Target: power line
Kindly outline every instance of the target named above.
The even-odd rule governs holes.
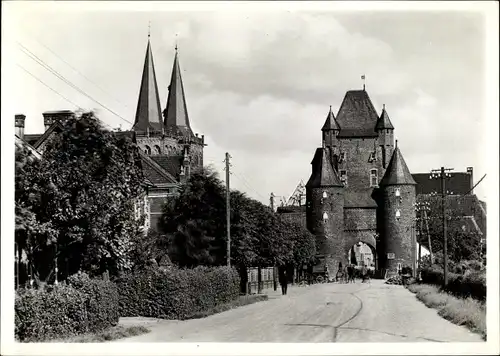
[[[22,66],[20,64],[16,63],[17,67],[18,66],[28,74],[52,91],[70,103],[75,106],[80,110],[84,110],[84,109],[80,107],[80,106],[69,99],[48,85],[40,79],[26,69]],[[107,126],[112,130],[113,128],[108,124],[99,119],[98,119],[101,123]]]
[[[57,77],[61,80],[66,84],[67,84],[76,90],[108,111],[114,115],[131,124],[133,123],[129,121],[92,97],[63,76],[37,56],[27,48],[21,44],[22,43],[17,42],[19,46],[23,49],[23,53],[27,55],[27,56],[45,69],[46,69]]]
[[[50,52],[60,60],[67,65],[93,85],[107,95],[112,98],[118,103],[122,105],[127,108],[129,108],[128,106],[117,99],[108,92],[106,91],[96,83],[65,60],[37,38],[38,37],[34,36],[30,33],[32,38],[42,46]]]
[[[486,176],[486,174],[484,174],[482,178],[464,195],[467,195],[475,189],[481,182]]]
[[[68,102],[75,106],[79,109],[83,109],[81,107],[72,101],[67,98],[63,95],[48,85],[34,75],[22,66],[21,65],[16,63],[17,65],[18,66],[28,74],[55,93],[61,97]]]

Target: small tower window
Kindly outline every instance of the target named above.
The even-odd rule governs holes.
[[[374,187],[378,186],[378,170],[376,169],[371,169],[370,174],[370,187]]]
[[[155,145],[155,154],[161,155],[159,154],[161,154],[161,150],[159,146],[157,145]]]
[[[329,217],[328,218],[328,214],[329,213],[325,212],[323,214],[323,220],[326,221],[327,221]]]
[[[325,190],[323,193],[323,198],[327,198],[328,196],[327,192]]]
[[[344,152],[340,152],[340,156],[339,161],[342,162],[346,160],[346,153]]]
[[[376,152],[374,151],[375,152],[371,152],[369,158],[369,162],[373,162],[377,160],[376,157]]]
[[[150,147],[146,145],[145,147],[145,151],[144,151],[147,155],[151,155],[151,149]]]
[[[343,186],[347,186],[347,171],[345,170],[340,170],[340,178],[341,182],[345,185]]]

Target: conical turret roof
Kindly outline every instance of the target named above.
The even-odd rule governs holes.
[[[332,106],[330,106],[330,109],[325,122],[324,126],[322,127],[322,131],[335,130],[340,130],[340,127],[332,111]]]
[[[133,131],[146,131],[147,129],[152,130],[161,131],[162,127],[161,109],[153,59],[150,41],[148,41],[143,71],[135,120],[133,127]]]
[[[399,185],[417,185],[411,174],[408,168],[398,147],[396,141],[396,147],[392,155],[391,159],[383,177],[379,184],[380,186]]]
[[[382,112],[378,120],[375,128],[376,130],[389,129],[394,129],[394,128],[390,120],[384,105]]]
[[[190,125],[182,79],[177,50],[177,47],[176,50],[170,84],[168,88],[169,91],[165,111],[164,109],[165,126],[166,128],[184,136],[192,136],[193,134]]]
[[[333,166],[332,166],[327,148],[317,148],[313,159],[311,163],[312,165],[312,173],[310,178],[306,185],[306,186],[311,188],[320,187],[337,186],[341,187],[343,186],[337,173]]]

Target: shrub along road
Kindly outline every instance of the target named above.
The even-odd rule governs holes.
[[[420,342],[482,342],[480,335],[472,333],[464,327],[455,325],[437,315],[436,310],[428,308],[416,299],[415,295],[401,286],[385,285],[383,281],[375,280],[368,284],[325,284],[306,287],[290,287],[287,296],[282,296],[277,292],[269,291],[269,300],[225,312],[202,319],[181,321],[156,320],[144,323],[150,328],[151,333],[115,341],[118,342]],[[138,319],[126,319],[127,324],[141,321]]]

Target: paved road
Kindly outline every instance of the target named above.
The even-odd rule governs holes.
[[[434,309],[428,308],[416,299],[412,293],[400,286],[385,285],[382,281],[376,280],[368,284],[325,284],[306,287],[291,287],[287,296],[282,296],[273,291],[269,292],[269,301],[261,302],[232,310],[202,319],[183,321],[173,321],[145,319],[141,321],[151,329],[150,333],[115,342],[430,342],[482,342],[481,336],[470,332],[465,328],[453,324],[441,318]],[[142,320],[125,318],[121,323],[126,324],[135,324]]]

